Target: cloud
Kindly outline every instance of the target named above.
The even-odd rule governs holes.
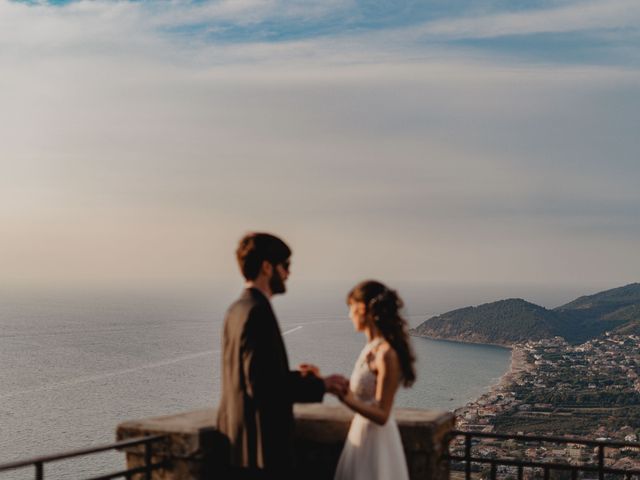
[[[487,38],[512,35],[522,35],[569,32],[629,29],[636,30],[640,24],[640,3],[634,0],[599,0],[586,2],[582,1],[559,7],[532,10],[513,13],[493,13],[485,15],[447,19],[427,23],[415,31],[440,39]]]
[[[305,21],[322,19],[327,16],[347,11],[353,7],[353,2],[338,0],[287,1],[279,0],[224,0],[216,2],[199,2],[195,3],[191,1],[165,2],[151,6],[144,7],[152,10],[155,14],[151,21],[154,25],[168,27],[182,27],[188,25],[222,22],[232,22],[238,26],[254,25],[270,20],[285,21],[290,20]]]
[[[1,0],[0,5],[0,42],[20,42],[22,46],[33,45],[44,46],[45,40],[58,47],[79,42],[101,42],[113,45],[134,46],[136,42],[153,32],[169,41],[182,41],[190,45],[197,38],[206,39],[214,34],[248,28],[244,36],[235,34],[235,40],[256,40],[263,36],[264,28],[274,31],[290,22],[307,22],[320,21],[325,17],[340,14],[352,7],[351,2],[332,0],[327,1],[239,0],[229,0],[197,2],[192,0],[124,1],[97,0],[93,1],[81,0],[62,5],[21,3],[7,0]]]
[[[23,55],[49,56],[73,52],[78,55],[143,56],[147,58],[173,55],[170,61],[178,63],[226,64],[230,63],[247,64],[296,60],[300,62],[332,61],[336,62],[409,61],[425,58],[458,56],[473,59],[468,49],[476,46],[483,47],[487,56],[500,54],[502,46],[488,44],[482,40],[513,36],[530,36],[529,42],[514,50],[513,58],[529,59],[532,46],[538,45],[538,57],[556,62],[576,60],[584,57],[576,38],[559,43],[545,37],[553,34],[590,35],[602,41],[591,48],[590,62],[628,64],[630,59],[637,60],[632,47],[637,44],[637,26],[640,19],[640,6],[633,0],[620,0],[567,3],[545,3],[537,8],[506,12],[490,2],[475,7],[475,16],[470,6],[442,9],[437,3],[429,2],[409,8],[406,3],[396,7],[407,11],[406,15],[391,15],[393,3],[381,2],[270,0],[233,0],[210,1],[174,0],[130,2],[92,1],[81,0],[58,6],[42,3],[34,5],[3,0],[0,4],[0,43],[3,47],[1,55],[9,56],[16,48]],[[372,13],[377,11],[389,13],[381,19]],[[459,40],[467,40],[466,49],[460,47]],[[422,24],[424,18],[440,18]]]

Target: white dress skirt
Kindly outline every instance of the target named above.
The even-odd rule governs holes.
[[[334,480],[408,480],[409,476],[403,448],[397,424],[392,414],[384,425],[379,425],[356,413],[351,424],[347,439],[339,460],[335,475]],[[369,368],[369,355],[373,349],[379,345],[382,339],[374,339],[364,347],[355,365],[350,381],[350,388],[361,401],[375,403],[376,376]]]

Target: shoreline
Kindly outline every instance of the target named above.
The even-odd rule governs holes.
[[[447,338],[437,337],[409,332],[410,337],[425,338],[431,340],[454,343],[477,345],[490,346],[497,347],[510,350],[513,350],[515,344],[507,344],[484,342],[478,341],[462,340]]]
[[[524,372],[531,371],[530,365],[526,360],[526,350],[516,345],[515,345],[511,348],[512,354],[509,369],[502,375],[496,383],[490,386],[488,390],[476,398],[469,400],[466,404],[456,408],[453,412],[457,417],[464,409],[471,404],[482,402],[482,398],[494,396],[498,394],[503,393],[511,386],[519,375]]]
[[[454,408],[453,412],[455,415],[469,404],[477,402],[485,396],[490,396],[503,391],[511,384],[516,376],[522,372],[528,370],[527,365],[525,352],[515,344],[510,345],[462,340],[433,337],[427,335],[411,333],[410,331],[410,336],[437,341],[473,345],[491,346],[506,349],[511,351],[511,359],[508,369],[499,377],[497,382],[487,386],[485,391],[478,396],[467,400],[464,404]]]
[[[514,346],[512,349],[512,356],[509,370],[502,375],[497,383],[492,386],[489,393],[493,393],[504,390],[507,387],[514,382],[515,378],[521,373],[529,370],[526,360],[526,354],[524,349]]]

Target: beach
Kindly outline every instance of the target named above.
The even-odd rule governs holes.
[[[481,430],[487,432],[493,431],[493,428],[483,420],[474,423],[478,420],[478,413],[482,411],[486,414],[499,414],[505,406],[512,402],[510,393],[513,385],[521,375],[522,373],[531,371],[533,366],[527,362],[526,350],[517,344],[512,346],[511,351],[511,360],[509,370],[502,375],[497,383],[491,386],[489,390],[470,402],[463,406],[454,410],[456,417],[456,421],[458,428]]]

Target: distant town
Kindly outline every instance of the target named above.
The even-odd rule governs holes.
[[[546,340],[530,341],[514,345],[511,369],[491,391],[456,411],[458,430],[492,433],[531,434],[548,436],[585,437],[602,440],[638,442],[640,433],[640,335],[617,335],[608,333],[579,345],[570,345],[561,337]],[[476,448],[481,456],[506,458],[545,459],[572,464],[596,462],[597,450],[579,444],[529,446],[525,448],[512,442],[484,439]],[[606,465],[613,468],[640,469],[640,450],[631,447],[621,448],[606,448]],[[457,448],[461,448],[461,439]]]

